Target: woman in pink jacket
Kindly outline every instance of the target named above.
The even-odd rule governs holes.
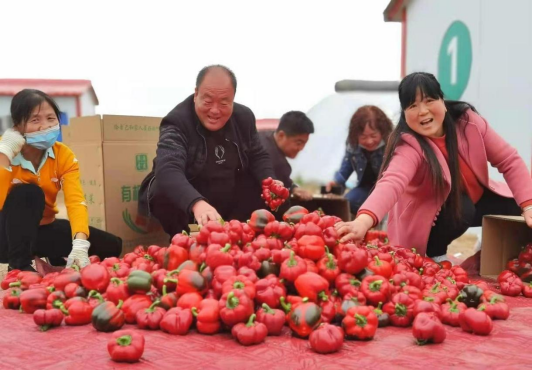
[[[532,187],[529,171],[517,151],[495,132],[470,104],[456,101],[444,101],[440,85],[433,74],[418,72],[405,77],[398,88],[402,112],[399,122],[389,139],[380,176],[374,190],[360,209],[354,221],[336,224],[336,229],[342,237],[341,242],[352,240],[358,241],[389,212],[388,231],[390,243],[410,248],[415,247],[419,253],[433,258],[437,261],[444,260],[449,244],[464,233],[469,227],[480,226],[484,215],[492,214],[507,215],[523,215],[530,228],[532,221],[531,201]],[[488,176],[488,162],[503,174],[506,183],[491,180]]]

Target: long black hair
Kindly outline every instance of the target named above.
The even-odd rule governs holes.
[[[398,88],[400,103],[402,111],[398,124],[390,135],[385,152],[384,159],[380,173],[380,178],[391,162],[395,150],[400,142],[402,133],[410,133],[417,141],[421,147],[428,163],[434,188],[439,196],[443,196],[445,192],[445,181],[441,166],[434,152],[425,137],[410,129],[406,121],[404,111],[415,102],[418,90],[423,97],[429,97],[437,100],[445,98],[438,81],[433,74],[421,72],[416,72],[410,74],[403,79]],[[456,121],[467,113],[468,108],[477,112],[473,106],[466,102],[446,100],[444,103],[447,110],[444,117],[443,127],[446,138],[446,147],[448,154],[448,164],[451,176],[451,190],[444,207],[450,207],[457,222],[461,216],[461,174],[459,168],[459,161],[458,142],[456,128]]]

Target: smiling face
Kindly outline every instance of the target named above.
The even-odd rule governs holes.
[[[213,131],[217,131],[223,128],[231,116],[233,111],[233,104],[235,93],[230,77],[225,71],[219,68],[213,68],[207,72],[201,84],[195,91],[194,98],[195,110],[203,126],[208,130]]]
[[[58,118],[53,108],[48,102],[44,101],[41,105],[34,108],[30,117],[25,124],[24,133],[31,133],[45,130],[50,128],[59,124]]]
[[[443,99],[436,99],[426,95],[423,95],[420,89],[418,88],[415,101],[404,110],[405,118],[408,126],[417,133],[423,136],[435,138],[444,136],[444,130],[443,125],[446,109]]]

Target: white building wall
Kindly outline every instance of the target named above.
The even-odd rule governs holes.
[[[81,101],[81,116],[90,116],[95,115],[95,103],[93,97],[93,96],[90,92],[86,92],[80,97]]]

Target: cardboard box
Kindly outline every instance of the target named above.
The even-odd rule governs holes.
[[[337,216],[344,221],[351,221],[349,202],[348,200],[340,196],[324,195],[314,195],[312,200],[308,201],[300,201],[300,200],[291,202],[294,205],[299,205],[306,208],[311,212],[321,208],[325,214],[330,215]]]
[[[81,182],[84,190],[89,212],[89,225],[104,230],[123,238],[123,254],[132,251],[135,246],[155,244],[168,245],[169,237],[158,225],[147,227],[137,222],[137,210],[138,192],[142,181],[151,170],[156,151],[161,118],[107,115],[73,118],[68,126],[63,126],[63,142],[73,150],[79,162]]]
[[[523,217],[519,216],[511,216],[490,215],[483,217],[482,230],[482,243],[481,256],[480,275],[495,278],[506,268],[506,265],[509,260],[517,257],[522,247],[532,242],[532,230],[527,225]]]

